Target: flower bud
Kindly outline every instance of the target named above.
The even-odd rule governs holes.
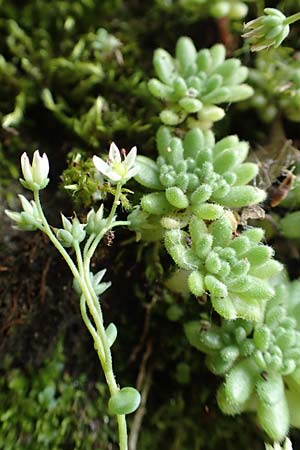
[[[79,243],[83,241],[85,239],[86,233],[84,229],[85,225],[80,223],[78,219],[75,217],[73,220],[71,233],[75,241],[79,242]]]
[[[56,235],[58,239],[63,246],[67,248],[72,246],[74,242],[74,239],[71,233],[68,231],[64,229],[59,229],[58,231],[57,229]]]
[[[64,229],[71,233],[72,229],[72,224],[70,220],[69,220],[61,213],[62,222],[63,226]]]
[[[20,213],[13,211],[5,210],[5,214],[11,219],[16,222],[16,228],[25,231],[33,231],[37,229],[41,223],[35,202],[33,201],[29,202],[23,195],[19,195],[20,200],[23,208],[23,211]]]
[[[24,179],[20,180],[23,186],[28,189],[33,191],[37,191],[45,188],[49,181],[48,175],[49,171],[49,162],[46,154],[44,153],[42,157],[40,155],[38,150],[34,152],[33,160],[31,165],[28,157],[25,152],[21,157],[21,166]]]
[[[15,228],[25,231],[33,231],[37,229],[38,228],[37,224],[29,214],[24,212],[20,213],[14,211],[6,210],[5,209],[5,214],[12,220],[17,223],[16,224]]]
[[[90,210],[87,216],[87,222],[86,227],[85,229],[87,234],[91,234],[93,233],[97,234],[104,228],[105,224],[105,219],[103,219],[103,217],[104,207],[102,203],[97,212],[93,209]]]
[[[259,51],[273,46],[277,48],[289,33],[289,22],[285,15],[275,8],[265,8],[264,11],[265,15],[251,21],[244,25],[244,29],[245,33],[241,36],[248,39],[252,51]]]

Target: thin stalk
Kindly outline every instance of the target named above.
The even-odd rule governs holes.
[[[94,303],[93,297],[87,284],[84,270],[84,266],[80,249],[79,243],[77,241],[74,243],[74,247],[77,259],[78,267],[82,282],[82,284],[84,287],[82,290],[83,294],[80,302],[82,316],[85,323],[89,322],[96,334],[96,340],[95,335],[91,330],[88,325],[88,328],[92,335],[94,339],[100,354],[98,353],[102,368],[104,364],[106,359],[105,352],[102,342],[98,335],[96,330],[92,325],[89,319],[86,311],[85,304],[87,302],[95,324],[98,330],[98,324],[99,322],[103,323],[101,310],[99,306],[100,315],[98,309]],[[97,308],[95,313],[92,307]],[[93,307],[90,304],[92,301]],[[82,300],[83,296],[85,300]]]
[[[88,316],[86,308],[86,300],[84,295],[81,295],[80,302],[80,308],[82,317],[84,322],[86,326],[93,338],[95,343],[95,347],[97,351],[100,360],[102,365],[102,363],[101,358],[98,352],[98,349],[101,353],[103,350],[102,345],[96,330],[92,324]]]
[[[90,261],[99,243],[106,232],[112,228],[112,222],[116,212],[117,207],[119,203],[120,195],[121,195],[122,183],[118,183],[116,188],[116,192],[112,208],[109,215],[106,220],[106,225],[105,227],[94,240],[89,249],[86,255],[86,260]]]
[[[80,284],[80,278],[79,273],[72,259],[69,255],[65,249],[60,243],[52,231],[48,223],[43,211],[40,201],[39,195],[39,191],[34,191],[34,198],[40,217],[42,221],[43,227],[44,227],[42,231],[46,234],[67,263],[74,276],[78,281]]]
[[[90,246],[95,238],[96,236],[95,232],[94,234],[93,232],[89,237],[85,244],[83,254],[84,256],[84,258],[87,253],[90,247]]]
[[[300,12],[299,12],[297,13],[296,13],[286,18],[283,22],[284,25],[289,25],[299,20],[300,20]]]
[[[98,297],[95,292],[91,282],[90,275],[90,268],[86,272],[84,265],[84,260],[83,260],[79,244],[78,242],[75,242],[74,245],[79,271],[81,278],[84,282],[94,303],[95,308],[96,308],[98,313],[98,317],[101,321],[103,324],[103,317],[100,305],[98,299]]]

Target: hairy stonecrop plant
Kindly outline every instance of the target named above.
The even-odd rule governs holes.
[[[268,281],[282,266],[272,258],[274,250],[261,243],[264,236],[263,230],[253,228],[238,234],[236,220],[233,213],[226,208],[239,208],[259,203],[265,199],[265,191],[246,184],[257,175],[257,164],[244,162],[249,150],[248,142],[242,142],[235,136],[228,136],[216,143],[212,132],[195,128],[187,132],[183,140],[173,136],[168,128],[160,127],[157,136],[159,156],[156,162],[145,156],[138,156],[138,172],[134,178],[142,185],[157,191],[142,196],[140,209],[136,209],[128,216],[130,227],[140,233],[141,238],[150,236],[152,240],[161,239],[163,234],[166,249],[180,269],[186,271],[188,287],[191,293],[199,297],[206,292],[210,294],[210,299],[213,307],[221,316],[227,319],[243,318],[248,320],[259,321],[263,318],[266,302],[273,296],[274,292]]]
[[[113,142],[110,147],[108,163],[95,155],[93,161],[97,170],[107,179],[116,186],[113,204],[109,214],[105,218],[103,203],[97,211],[91,209],[84,224],[75,216],[71,221],[62,214],[62,228],[58,229],[50,226],[44,214],[40,200],[39,191],[45,188],[48,183],[49,163],[46,154],[41,155],[36,151],[31,165],[26,153],[22,154],[21,163],[24,180],[20,180],[23,186],[33,192],[34,200],[28,201],[24,196],[20,196],[21,203],[23,208],[23,212],[6,211],[7,215],[16,223],[17,228],[28,231],[39,230],[45,234],[57,249],[68,265],[74,277],[74,288],[80,296],[80,307],[83,320],[93,338],[95,348],[99,357],[110,393],[108,408],[111,413],[117,416],[120,450],[128,450],[127,429],[125,415],[136,410],[140,402],[140,395],[137,390],[131,387],[119,388],[113,372],[111,348],[117,336],[117,327],[112,323],[105,329],[99,296],[109,288],[110,282],[102,282],[106,270],[101,270],[95,274],[91,271],[91,260],[101,240],[109,231],[118,226],[128,225],[128,221],[118,221],[116,213],[123,187],[127,180],[136,174],[137,168],[135,167],[136,147],[132,148],[123,161],[119,150]],[[73,260],[65,248],[71,248],[75,255]]]
[[[299,52],[291,53],[291,50],[287,48],[279,48],[277,49],[271,49],[267,52],[263,52],[257,55],[255,63],[255,68],[249,70],[249,74],[248,81],[254,89],[254,94],[244,105],[249,105],[255,108],[260,118],[265,122],[271,122],[281,113],[291,121],[300,122],[300,73],[299,64],[300,56]]]
[[[188,126],[198,126],[203,129],[211,127],[213,123],[223,118],[225,114],[224,109],[215,105],[237,102],[249,98],[254,92],[248,84],[242,83],[247,79],[248,69],[242,65],[239,59],[232,58],[225,60],[226,50],[222,44],[216,44],[210,49],[202,49],[198,53],[190,37],[181,37],[176,43],[176,55],[174,59],[165,49],[157,49],[154,54],[153,63],[158,78],[151,79],[148,84],[150,92],[156,97],[163,101],[166,107],[160,114],[161,121],[166,125],[175,126],[187,120]]]
[[[274,296],[274,291],[270,284],[269,279],[281,269],[280,263],[272,259],[273,253],[272,248],[262,244],[263,230],[256,228],[252,228],[243,232],[238,237],[234,236],[235,228],[229,215],[224,215],[207,226],[203,220],[193,216],[189,223],[189,232],[178,229],[168,230],[165,234],[165,244],[166,248],[178,267],[188,272],[187,282],[190,290],[195,296],[199,297],[207,293],[210,297],[211,304],[219,315],[229,320],[241,318],[257,322],[263,319],[266,303]]]
[[[206,320],[193,321],[185,324],[185,332],[190,343],[198,349],[207,354],[206,362],[209,369],[214,373],[225,377],[225,381],[219,389],[217,397],[220,408],[226,414],[235,415],[245,411],[251,411],[255,412],[259,424],[272,440],[277,441],[283,440],[289,431],[290,426],[300,428],[300,280],[289,282],[286,276],[280,276],[275,287],[275,295],[267,304],[264,316],[258,324],[242,320],[229,321],[223,320],[221,325],[217,325]]]
[[[259,203],[264,200],[266,195],[264,191],[253,186],[247,185],[258,173],[258,168],[256,163],[245,162],[249,149],[248,143],[240,140],[234,135],[226,137],[216,143],[213,133],[195,128],[187,132],[183,140],[173,136],[167,127],[161,127],[157,134],[157,144],[159,155],[156,162],[145,156],[138,156],[137,163],[139,169],[135,179],[143,186],[156,191],[143,196],[141,200],[141,209],[145,213],[157,216],[161,216],[160,223],[164,228],[182,228],[188,224],[192,214],[196,215],[198,219],[209,220],[215,220],[224,214],[225,208],[239,208]]]

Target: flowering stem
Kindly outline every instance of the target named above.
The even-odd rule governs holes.
[[[292,15],[291,16],[286,18],[283,22],[284,25],[289,25],[299,20],[300,20],[300,12],[298,13],[296,13]]]
[[[58,240],[51,229],[45,216],[40,202],[39,191],[35,189],[34,194],[34,198],[42,225],[40,228],[48,237],[66,261],[73,275],[78,282],[80,286],[82,293],[80,300],[80,307],[83,320],[94,340],[95,347],[109,388],[110,394],[115,395],[119,390],[113,371],[111,353],[109,344],[104,327],[102,313],[98,298],[91,283],[90,274],[90,260],[100,240],[110,227],[119,201],[115,199],[111,212],[108,218],[107,226],[95,239],[95,235],[91,235],[86,244],[84,250],[87,256],[83,259],[80,247],[78,241],[74,241],[74,246],[77,262],[78,269],[74,262],[65,249]],[[117,415],[117,419],[119,434],[119,446],[120,450],[128,450],[126,415]],[[86,307],[87,303],[89,312],[93,319],[96,328],[94,327],[89,318]],[[119,197],[121,190],[121,184],[117,190]]]
[[[73,261],[67,252],[64,248],[60,243],[52,231],[48,223],[43,211],[40,201],[39,195],[39,191],[35,189],[34,194],[34,198],[40,218],[43,226],[42,230],[49,238],[56,248],[60,253],[63,257],[67,263],[74,276],[80,284],[80,278],[79,273]]]
[[[119,201],[121,193],[121,191],[123,183],[121,182],[119,182],[116,187],[116,191],[112,208],[109,215],[107,219],[107,227],[109,227],[114,216],[118,205],[119,205]]]
[[[113,371],[111,352],[107,337],[103,323],[102,313],[98,298],[94,290],[90,280],[89,259],[88,264],[83,260],[78,242],[74,242],[74,247],[76,254],[80,274],[83,281],[82,285],[84,286],[83,292],[80,303],[82,316],[84,321],[94,340],[95,345],[101,364],[111,395],[116,394],[119,390]],[[126,419],[125,415],[117,415],[117,420],[119,432],[119,444],[120,450],[127,450],[128,446],[127,429]],[[86,309],[86,302],[96,327],[96,329],[94,328],[89,319]]]
[[[89,249],[89,248],[96,236],[95,232],[94,234],[93,232],[89,237],[84,247],[83,255],[85,256]]]

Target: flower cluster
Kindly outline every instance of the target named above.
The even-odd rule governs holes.
[[[179,229],[169,230],[165,233],[165,244],[166,248],[178,267],[188,272],[187,282],[189,289],[195,296],[200,297],[205,293],[209,293],[212,306],[217,311],[219,315],[229,320],[240,318],[255,321],[261,321],[263,317],[266,303],[275,294],[268,280],[281,269],[281,264],[272,259],[273,251],[270,247],[262,244],[263,232],[260,228],[248,229],[235,238],[234,233],[235,229],[230,216],[227,214],[207,225],[203,220],[193,216],[189,224],[189,233]]]
[[[138,173],[138,167],[136,163],[136,158],[137,150],[134,146],[126,156],[124,149],[124,159],[122,162],[121,153],[115,143],[111,143],[108,158],[108,163],[94,154],[93,161],[96,169],[106,178],[112,183],[122,185],[131,178]],[[103,216],[103,206],[102,204],[96,213],[92,208],[87,216],[87,224],[81,224],[76,216],[71,222],[62,214],[62,222],[63,228],[56,230],[56,235],[61,244],[65,247],[72,247],[75,242],[80,243],[85,239],[86,235],[97,234],[106,227],[106,222]],[[21,167],[24,179],[20,179],[21,184],[27,189],[32,191],[36,194],[41,190],[45,188],[49,182],[49,163],[47,155],[40,156],[39,151],[34,152],[33,159],[31,164],[27,154],[23,153],[21,160]],[[24,196],[19,195],[23,209],[22,213],[6,210],[6,214],[16,223],[17,228],[27,231],[31,231],[44,228],[42,212],[34,200],[28,201]]]
[[[290,282],[284,277],[280,277],[276,286],[274,298],[267,303],[265,315],[261,323],[254,324],[243,320],[225,321],[219,326],[204,321],[200,322],[196,321],[190,322],[185,325],[186,335],[191,344],[208,355],[206,361],[210,370],[215,374],[225,376],[225,381],[218,391],[218,403],[224,413],[234,415],[249,410],[255,410],[259,424],[274,441],[281,441],[286,435],[290,426],[300,427],[300,333],[299,329],[300,321],[300,280]]]
[[[258,169],[255,163],[244,162],[248,154],[249,146],[247,142],[239,141],[238,136],[228,136],[216,143],[213,134],[209,131],[203,132],[196,128],[186,133],[183,141],[179,138],[172,136],[167,127],[160,127],[157,136],[159,155],[156,162],[142,155],[137,158],[138,173],[135,178],[139,183],[148,188],[155,189],[156,192],[144,195],[141,201],[142,210],[150,214],[165,216],[170,216],[179,212],[188,214],[193,213],[200,219],[213,220],[223,215],[224,207],[238,208],[259,203],[265,199],[265,192],[255,187],[247,185],[257,174]],[[164,225],[168,228],[167,221],[163,219]]]
[[[223,118],[225,114],[224,110],[216,105],[228,102],[232,103],[249,98],[254,92],[249,85],[242,83],[246,80],[248,73],[247,68],[241,65],[240,60],[233,58],[225,60],[226,49],[222,44],[216,44],[210,49],[202,49],[198,53],[190,37],[181,37],[178,41],[176,47],[176,58],[173,58],[165,49],[157,49],[154,54],[154,66],[158,79],[151,79],[148,84],[150,92],[165,103],[166,107],[160,114],[161,121],[167,125],[174,126],[182,122],[191,115],[189,125],[197,125],[201,128],[210,128],[212,123]]]

